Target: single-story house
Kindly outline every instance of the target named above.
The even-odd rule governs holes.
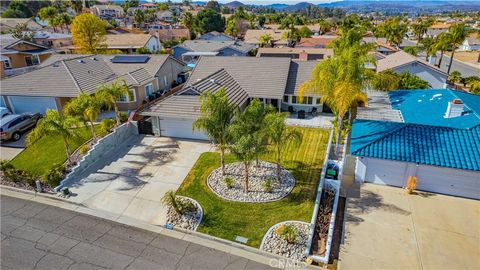
[[[26,24],[26,30],[34,31],[38,31],[42,29],[43,27],[42,25],[38,23],[35,19],[31,18],[0,18],[0,28],[2,33],[6,33],[13,29],[19,24]]]
[[[406,187],[409,176],[416,177],[418,190],[476,199],[480,199],[480,96],[464,92],[445,89],[432,89],[428,90],[400,90],[387,93],[372,93],[369,97],[368,108],[359,108],[356,119],[353,123],[349,151],[356,159],[355,178],[356,182],[367,182],[398,187]]]
[[[441,22],[437,22],[439,23],[436,23],[427,28],[426,35],[426,36],[435,37],[439,35],[440,33],[447,32],[449,28],[452,25],[449,23]]]
[[[139,114],[148,117],[152,125],[154,135],[205,140],[208,136],[200,131],[192,132],[192,123],[200,115],[200,105],[199,96],[206,91],[216,91],[221,88],[225,88],[230,101],[242,108],[253,98],[257,98],[265,104],[270,104],[280,110],[303,110],[308,113],[313,110],[322,111],[323,106],[318,95],[305,94],[303,100],[299,98],[298,92],[301,84],[311,79],[311,73],[318,61],[302,61],[276,57],[261,58],[255,57],[201,57],[188,80],[181,90],[164,99],[157,101],[140,111]]]
[[[72,38],[71,34],[57,33],[45,31],[39,31],[34,33],[33,41],[38,44],[41,44],[48,47],[57,49],[72,45]]]
[[[294,46],[297,48],[301,47],[302,48],[326,48],[338,37],[334,36],[329,36],[327,37],[323,36],[319,36],[317,37],[305,38],[301,38],[300,41]]]
[[[157,51],[161,49],[161,45],[159,40],[156,36],[149,34],[124,33],[126,34],[106,34],[106,39],[107,49],[115,49],[120,50],[126,53],[135,53],[135,49],[146,47],[152,52]]]
[[[200,56],[247,56],[250,51],[254,49],[254,46],[240,41],[220,41],[198,40],[187,40],[173,48],[173,54],[175,58],[180,59],[185,62],[190,64],[194,64]]]
[[[479,51],[480,49],[480,40],[479,38],[469,37],[468,38],[467,37],[459,48],[460,51]]]
[[[259,48],[257,53],[257,57],[288,57],[293,59],[310,60],[319,60],[333,56],[333,49],[319,48],[306,48],[302,47],[298,48],[298,47],[293,48],[289,47],[285,47],[281,48]]]
[[[283,30],[265,29],[261,30],[253,29],[248,29],[245,34],[244,38],[244,42],[250,44],[257,46],[257,47],[260,46],[260,37],[264,36],[265,35],[270,35],[272,38],[270,46],[277,47],[287,46],[288,44],[288,40],[284,38],[284,33],[288,31],[287,30]]]
[[[403,51],[399,51],[397,52],[386,56],[382,59],[378,59],[377,64],[376,71],[379,72],[390,69],[398,73],[406,71],[417,76],[426,81],[434,88],[445,88],[448,75],[443,71],[435,66],[430,64],[407,53]]]
[[[90,10],[93,14],[102,19],[111,20],[109,19],[115,18],[119,19],[123,17],[124,17],[125,13],[122,7],[118,5],[112,5],[114,4],[110,5],[95,5],[91,7],[90,6]]]
[[[213,32],[206,33],[197,38],[197,40],[201,40],[218,41],[235,41],[236,39],[230,36],[224,34],[217,31],[211,31]]]
[[[172,29],[150,29],[150,34],[151,34],[158,37],[161,42],[163,41],[170,40],[190,39],[190,32],[188,29],[184,28],[176,28]]]
[[[169,10],[164,10],[166,11],[157,11],[155,15],[158,20],[171,23],[172,22],[174,17],[173,12]]]
[[[56,109],[60,111],[69,100],[76,97],[82,92],[93,94],[99,85],[108,84],[117,79],[124,79],[129,87],[133,92],[133,100],[128,95],[118,100],[119,108],[123,111],[135,110],[156,92],[166,92],[170,89],[173,82],[177,81],[178,75],[184,71],[184,63],[168,55],[92,55],[58,54],[51,57],[38,68],[28,73],[2,80],[1,105],[7,107],[14,113],[34,112],[43,113],[48,109]]]

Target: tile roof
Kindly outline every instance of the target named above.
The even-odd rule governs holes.
[[[147,45],[148,41],[153,37],[154,39],[155,37],[149,34],[142,34],[126,33],[124,34],[109,34],[105,35],[106,39],[105,43],[107,44],[108,48],[141,48]]]
[[[252,29],[248,29],[245,34],[244,39],[245,42],[251,44],[257,44],[261,43],[259,41],[260,37],[267,34],[270,35],[275,43],[282,43],[286,44],[287,40],[283,38],[283,33],[287,31],[285,30],[280,30],[266,29],[260,30]]]
[[[350,151],[352,155],[409,162],[460,169],[480,171],[480,96],[458,91],[442,89],[435,89],[431,90],[407,90],[390,92],[390,100],[393,108],[401,111],[405,122],[379,121],[375,118],[369,119],[364,118],[355,120],[352,129]],[[464,115],[452,118],[444,118],[447,103],[456,97],[462,100],[465,106]]]
[[[255,46],[239,41],[221,41],[199,40],[187,40],[177,46],[182,47],[190,51],[199,52],[216,52],[228,47],[229,48],[236,50],[240,52],[246,53],[253,49]]]
[[[261,56],[265,54],[298,54],[302,52],[313,55],[324,55],[324,59],[333,55],[333,49],[321,48],[298,47],[293,48],[289,47],[278,48],[274,47],[275,48],[258,48],[257,56]]]
[[[318,63],[318,61],[302,61],[292,60],[290,66],[285,94],[294,95],[298,94],[298,90],[301,84],[307,81],[311,80],[313,70]]]
[[[152,29],[150,30],[150,34],[154,35],[158,34],[158,38],[162,41],[169,40],[184,38],[190,38],[190,31],[187,29],[180,28],[177,28],[173,29]]]
[[[333,37],[329,36],[330,37],[326,37],[318,36],[320,37],[305,38],[301,38],[301,39],[296,45],[296,47],[321,47],[325,48],[331,44],[337,37]]]
[[[437,67],[430,64],[425,61],[419,59],[410,54],[401,50],[391,54],[384,57],[385,58],[377,60],[377,67],[376,69],[378,73],[385,70],[392,69],[412,63],[416,62],[421,64],[443,74],[446,73]]]

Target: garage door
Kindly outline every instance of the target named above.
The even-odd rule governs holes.
[[[418,180],[417,185],[417,189],[432,192],[469,198],[480,199],[480,172],[444,168],[429,166],[419,166],[416,173]]]
[[[8,98],[15,114],[26,113],[26,112],[33,113],[40,113],[45,114],[47,109],[57,109],[55,98],[51,97],[30,97],[12,96],[8,97]]]
[[[0,107],[7,107],[5,103],[4,98],[3,96],[0,96]]]
[[[405,182],[406,163],[400,162],[396,162],[387,160],[373,159],[368,159],[366,166],[367,166],[365,181],[368,182],[393,186],[399,187],[403,187]]]
[[[208,136],[204,133],[200,131],[193,132],[192,127],[193,119],[169,118],[160,118],[160,136],[170,137],[185,138],[190,139],[207,140]]]

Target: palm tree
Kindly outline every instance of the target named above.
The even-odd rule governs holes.
[[[41,8],[38,12],[38,16],[39,16],[41,20],[47,21],[49,25],[53,27],[54,32],[56,32],[56,31],[54,23],[54,18],[56,17],[57,11],[55,7],[51,6]]]
[[[32,130],[28,136],[26,141],[28,146],[30,146],[41,138],[45,136],[61,136],[63,140],[65,147],[67,158],[68,163],[72,163],[70,159],[71,155],[70,142],[75,139],[79,138],[78,128],[78,121],[75,117],[67,116],[68,115],[63,116],[56,110],[49,109],[46,113],[45,117],[39,120],[36,127]]]
[[[452,51],[448,68],[447,73],[448,74],[450,74],[450,72],[456,48],[464,41],[467,35],[467,31],[465,30],[465,26],[464,22],[459,24],[455,24],[449,27],[450,39],[451,44],[450,44]]]
[[[193,26],[194,21],[194,17],[191,12],[186,12],[183,16],[181,20],[180,24],[187,28],[190,32],[191,31]]]
[[[277,175],[277,181],[280,181],[281,172],[281,168],[282,152],[284,146],[290,142],[295,142],[293,143],[299,144],[302,138],[302,134],[295,129],[290,129],[286,127],[285,121],[287,117],[287,113],[275,112],[276,113],[271,113],[266,116],[267,128],[270,142],[274,147],[276,151]]]
[[[440,69],[443,58],[443,53],[449,49],[450,47],[451,41],[451,37],[450,33],[446,32],[442,32],[444,33],[440,33],[435,39],[434,46],[434,51],[440,51],[440,57],[439,62],[437,66],[438,66]]]
[[[99,116],[102,104],[95,96],[89,95],[83,92],[77,97],[78,98],[73,99],[65,106],[64,111],[65,114],[71,116],[77,116],[81,115],[82,120],[89,123],[91,129],[92,135],[93,140],[96,141],[96,134],[94,126],[94,123]]]
[[[236,107],[229,103],[225,89],[221,88],[220,90],[214,93],[210,92],[204,92],[201,97],[201,105],[200,109],[201,115],[197,118],[193,124],[193,129],[195,130],[199,129],[205,131],[220,151],[222,174],[225,175],[225,160],[224,162],[225,151],[228,147],[230,138],[229,129]]]
[[[122,97],[128,96],[128,100],[133,99],[133,93],[128,87],[124,79],[114,81],[110,84],[105,84],[100,86],[95,96],[101,103],[102,105],[106,105],[110,108],[114,108],[116,120],[116,124],[117,126],[121,124],[118,107],[117,100]]]
[[[371,85],[373,89],[383,91],[389,91],[399,89],[400,79],[399,75],[392,70],[390,69],[384,71],[376,73],[373,77],[372,82],[371,80]]]
[[[264,47],[268,44],[270,44],[273,39],[273,38],[270,34],[266,34],[264,35],[263,35],[259,37],[259,41],[260,47]]]
[[[454,83],[456,83],[460,82],[460,81],[462,77],[461,78],[461,73],[458,71],[457,70],[453,71],[450,75],[449,73],[448,80]]]
[[[421,43],[423,45],[423,49],[426,55],[426,61],[428,61],[430,56],[434,54],[435,54],[435,40],[431,37],[426,37],[422,39],[418,42]]]
[[[249,180],[249,167],[251,162],[255,156],[255,139],[253,135],[247,132],[244,128],[244,126],[249,124],[244,121],[247,119],[242,116],[243,113],[237,110],[236,117],[231,127],[232,136],[235,143],[229,146],[230,151],[244,164],[244,192],[248,192]]]

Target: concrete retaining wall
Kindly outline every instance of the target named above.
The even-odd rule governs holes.
[[[59,192],[61,188],[66,187],[80,180],[82,173],[86,171],[86,169],[102,159],[103,157],[107,156],[114,150],[116,146],[121,144],[126,141],[129,137],[138,135],[138,131],[137,122],[133,121],[134,122],[125,123],[115,128],[113,132],[98,140],[92,147],[87,154],[83,156],[79,163],[74,167],[72,168],[71,172],[66,175],[65,179],[61,181],[59,186],[55,187],[55,191]]]

